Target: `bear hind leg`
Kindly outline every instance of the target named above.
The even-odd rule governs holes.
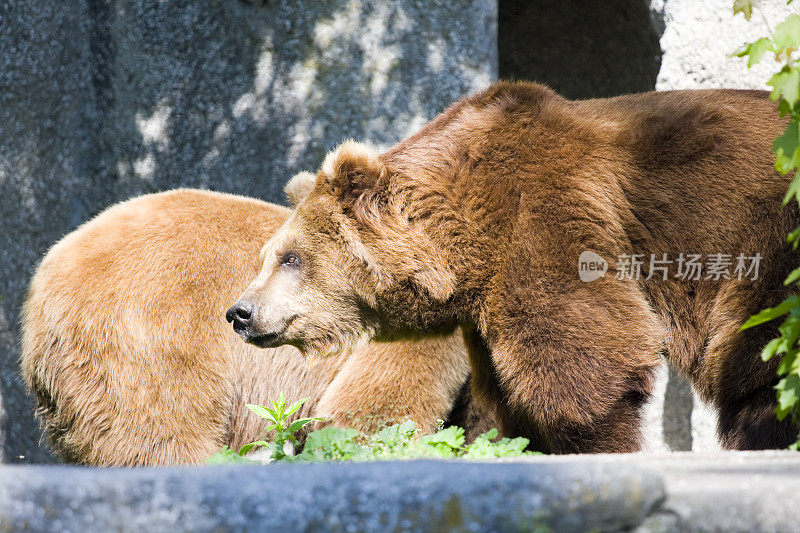
[[[774,411],[776,404],[776,394],[772,383],[734,400],[727,402],[719,408],[718,435],[723,448],[733,450],[746,450],[779,449],[786,448],[798,438],[798,430],[788,417],[781,421],[778,420]]]

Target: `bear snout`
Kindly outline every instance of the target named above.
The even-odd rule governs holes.
[[[272,317],[272,313],[265,313],[257,306],[245,300],[239,300],[226,311],[226,320],[232,323],[234,331],[246,342],[262,348],[272,348],[285,344],[284,333],[289,323],[293,321],[294,317],[289,320],[272,321],[263,319]]]
[[[240,300],[233,304],[227,311],[225,316],[228,322],[232,323],[234,331],[245,339],[250,336],[255,316],[255,306],[251,303]]]

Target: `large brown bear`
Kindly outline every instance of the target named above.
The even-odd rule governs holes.
[[[351,355],[307,362],[291,347],[261,351],[245,344],[229,329],[222,314],[260,270],[259,252],[264,242],[287,218],[289,209],[251,199],[196,190],[180,190],[140,197],[112,207],[61,240],[46,255],[33,278],[23,314],[22,371],[28,386],[34,391],[54,448],[65,461],[95,465],[158,465],[201,462],[225,444],[235,447],[256,439],[265,423],[247,410],[244,403],[263,403],[283,392],[290,400],[311,396],[301,414],[330,415],[334,423],[369,430],[382,423],[411,418],[428,431],[434,428],[437,419],[452,415],[473,434],[492,425],[459,396],[468,377],[469,365],[462,339],[456,335],[401,343],[371,344]]]
[[[769,143],[786,127],[764,92],[725,90],[652,93],[572,102],[537,84],[500,82],[473,97],[462,99],[414,135],[380,155],[366,146],[349,141],[329,155],[296,211],[265,247],[263,270],[229,314],[239,332],[258,346],[294,345],[306,353],[335,353],[374,337],[399,338],[410,334],[451,332],[460,324],[467,332],[475,392],[496,410],[506,434],[528,436],[534,448],[554,452],[620,452],[640,449],[640,411],[651,390],[651,376],[662,352],[720,411],[719,433],[724,447],[741,449],[783,447],[796,437],[796,429],[774,416],[775,365],[760,362],[759,350],[775,332],[770,326],[739,333],[737,328],[752,314],[783,299],[789,291],[780,282],[798,258],[786,249],[783,237],[798,224],[797,210],[779,208],[789,181],[773,170]]]

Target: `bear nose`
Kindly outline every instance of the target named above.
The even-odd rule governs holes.
[[[226,318],[228,322],[232,322],[234,330],[238,333],[240,333],[249,328],[253,324],[254,311],[254,307],[251,303],[239,301],[229,308],[226,313]]]

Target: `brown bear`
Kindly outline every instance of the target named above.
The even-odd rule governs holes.
[[[539,84],[500,82],[476,95],[460,100],[417,133],[382,154],[358,143],[347,142],[329,155],[298,208],[265,246],[263,270],[229,313],[235,328],[253,344],[268,347],[291,344],[308,354],[331,353],[360,345],[368,339],[451,332],[462,325],[470,352],[474,392],[495,409],[505,434],[530,438],[535,449],[552,452],[619,452],[640,450],[640,409],[650,393],[653,370],[663,353],[720,412],[719,435],[724,447],[742,449],[784,447],[796,437],[796,428],[774,416],[776,368],[759,360],[760,349],[775,332],[772,325],[741,332],[737,329],[752,314],[783,299],[791,291],[780,283],[797,259],[784,244],[785,235],[798,224],[797,210],[780,208],[789,181],[773,170],[770,143],[786,126],[765,92],[729,90],[660,92],[572,102]],[[581,277],[579,261],[596,265],[594,275]]]
[[[258,438],[265,423],[245,408],[245,403],[264,403],[283,392],[290,400],[311,396],[301,413],[331,416],[334,423],[371,431],[381,424],[411,418],[427,432],[450,413],[455,423],[466,424],[471,435],[493,425],[461,395],[470,368],[462,339],[454,335],[407,342],[371,344],[347,357],[339,356],[307,363],[291,346],[262,351],[244,344],[227,326],[222,314],[260,270],[259,252],[264,242],[286,220],[290,209],[252,199],[196,190],[179,190],[144,196],[113,206],[55,244],[37,269],[23,310],[21,366],[24,379],[35,395],[55,451],[66,461],[94,465],[159,465],[201,462],[224,444],[235,447]]]

